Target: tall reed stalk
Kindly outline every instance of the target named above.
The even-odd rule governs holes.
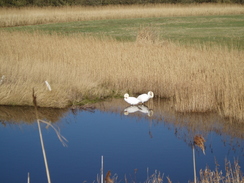
[[[48,183],[51,183],[50,175],[48,165],[46,154],[43,140],[42,133],[40,126],[40,121],[38,116],[37,103],[36,97],[34,92],[34,88],[33,91],[33,96],[32,94],[33,99],[33,103],[35,108],[37,121],[39,134],[40,135],[40,139],[42,150],[44,160],[46,172]]]
[[[101,156],[101,183],[103,183],[103,178],[104,180],[103,175],[103,156]]]
[[[27,183],[30,183],[30,173],[28,171]]]

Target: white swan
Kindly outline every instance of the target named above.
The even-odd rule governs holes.
[[[141,101],[142,105],[143,103],[148,101],[149,99],[154,97],[154,93],[151,91],[150,91],[146,94],[142,94],[137,97],[137,99],[138,99]]]
[[[132,105],[136,105],[140,103],[141,101],[138,99],[134,97],[129,97],[129,94],[127,93],[125,94],[124,95],[124,100],[128,103]]]

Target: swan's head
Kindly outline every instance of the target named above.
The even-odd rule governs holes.
[[[154,97],[154,93],[151,91],[149,91],[148,94],[149,97],[152,98]]]
[[[124,95],[124,98],[128,98],[129,96],[128,92],[127,94],[126,92]]]

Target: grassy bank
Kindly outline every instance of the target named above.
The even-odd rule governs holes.
[[[52,23],[81,21],[96,20],[121,19],[141,18],[166,17],[192,16],[221,15],[233,15],[244,14],[243,5],[235,4],[211,4],[188,4],[184,5],[178,4],[166,4],[142,5],[120,6],[112,6],[86,7],[78,6],[56,7],[50,7],[42,8],[34,7],[12,8],[0,8],[0,27],[31,25]]]
[[[176,111],[185,112],[195,112],[216,111],[226,117],[232,117],[241,120],[244,118],[244,69],[244,52],[232,49],[225,49],[219,46],[209,47],[203,44],[194,47],[184,46],[168,41],[153,41],[143,33],[139,32],[136,42],[119,42],[107,39],[97,39],[93,37],[84,37],[77,35],[72,36],[56,35],[55,34],[49,35],[38,33],[28,33],[18,32],[12,33],[0,31],[0,51],[1,49],[0,60],[1,65],[0,70],[1,76],[5,74],[5,78],[0,86],[0,100],[2,105],[32,105],[31,91],[34,86],[38,98],[37,99],[40,106],[56,107],[63,107],[69,105],[76,104],[88,98],[92,100],[100,99],[117,95],[122,95],[126,92],[133,94],[146,92],[150,89],[159,97],[167,98],[173,101],[173,107]],[[53,90],[49,91],[44,83],[47,79]]]
[[[63,23],[22,26],[7,28],[3,28],[6,30],[13,31],[26,31],[30,32],[37,31],[43,31],[49,33],[58,33],[67,35],[74,34],[92,35],[98,37],[105,36],[113,38],[120,41],[136,41],[137,31],[143,30],[146,37],[149,32],[154,33],[154,39],[165,39],[180,42],[184,44],[208,44],[210,45],[215,44],[227,46],[231,48],[244,49],[244,21],[243,23],[244,15],[205,16],[168,17],[149,18],[131,19],[100,20]],[[148,30],[145,32],[146,27]]]

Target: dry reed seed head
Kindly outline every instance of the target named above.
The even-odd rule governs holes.
[[[168,183],[172,183],[172,182],[169,177],[167,177]]]
[[[202,136],[196,135],[194,138],[194,144],[201,148],[204,154],[205,154],[205,144],[204,146],[205,140]]]
[[[110,178],[111,174],[111,173],[110,169],[106,174],[105,178],[105,182],[108,183],[114,183],[114,181]]]

